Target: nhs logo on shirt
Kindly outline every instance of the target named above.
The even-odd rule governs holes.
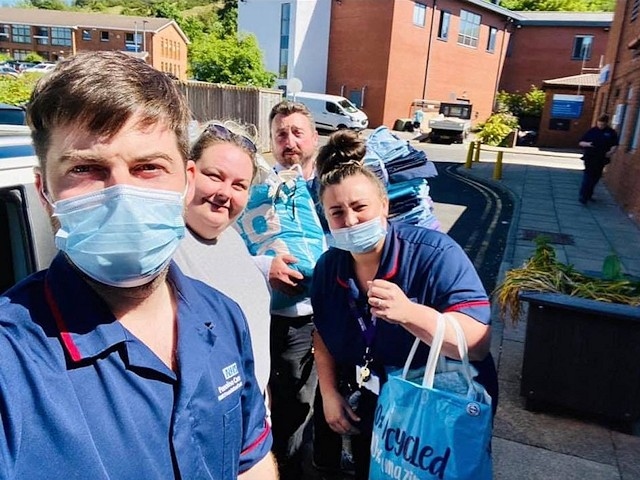
[[[229,380],[232,376],[238,375],[238,368],[236,363],[234,361],[234,363],[228,366],[223,368],[222,370],[225,380]]]
[[[222,371],[225,381],[224,385],[218,386],[218,400],[221,401],[222,400],[241,388],[242,388],[243,382],[241,377],[239,371],[237,364],[235,362],[223,368]]]

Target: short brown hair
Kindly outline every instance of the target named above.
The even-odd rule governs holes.
[[[366,143],[356,132],[348,130],[334,132],[330,137],[328,143],[321,148],[316,159],[316,174],[319,180],[319,198],[322,199],[324,192],[328,186],[339,184],[346,178],[359,174],[363,175],[369,179],[378,189],[382,198],[387,198],[387,192],[380,178],[363,163],[366,152]]]
[[[288,116],[297,113],[304,115],[309,121],[311,128],[315,130],[315,122],[313,116],[308,108],[304,104],[287,100],[283,100],[273,107],[269,115],[269,127],[271,128],[274,119],[276,115]]]
[[[141,113],[141,123],[146,126],[163,121],[176,134],[179,148],[185,162],[188,157],[189,146],[187,128],[190,115],[186,100],[173,80],[166,75],[140,60],[120,52],[83,52],[59,63],[53,72],[39,80],[31,96],[27,111],[28,119],[36,152],[41,166],[44,170],[52,130],[57,127],[77,124],[93,134],[111,137],[119,132],[125,123],[136,113]]]
[[[605,114],[603,114],[599,116],[597,120],[599,122],[603,122],[608,124],[609,122],[609,115]]]

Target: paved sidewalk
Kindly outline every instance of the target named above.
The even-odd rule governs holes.
[[[594,196],[596,200],[583,207],[578,201],[578,191],[582,174],[582,162],[576,153],[542,151],[525,147],[517,147],[504,154],[502,180],[492,180],[497,149],[482,148],[479,162],[474,162],[471,169],[460,168],[459,172],[508,189],[514,197],[515,208],[507,247],[501,268],[500,280],[506,270],[520,266],[534,251],[534,241],[526,239],[527,230],[571,236],[574,245],[554,244],[559,259],[583,271],[601,271],[603,259],[613,251],[619,255],[626,273],[640,275],[640,227],[620,209],[602,181],[597,187]],[[620,433],[601,424],[568,414],[532,413],[524,409],[524,399],[518,395],[524,343],[525,322],[521,322],[517,328],[500,322],[496,315],[494,319],[494,334],[492,350],[498,364],[501,395],[494,431],[493,450],[495,479],[516,480],[560,479],[565,480],[625,480],[640,479],[640,437]]]

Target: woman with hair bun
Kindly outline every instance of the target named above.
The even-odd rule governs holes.
[[[492,406],[495,412],[498,390],[495,366],[489,351],[491,330],[489,299],[471,261],[458,244],[445,234],[429,229],[403,224],[391,224],[387,221],[389,202],[385,188],[375,174],[364,166],[365,142],[353,131],[339,131],[332,135],[327,145],[320,150],[317,160],[320,199],[330,230],[329,244],[333,247],[322,256],[315,267],[311,295],[316,329],[314,346],[324,413],[328,424],[337,435],[351,435],[357,479],[368,479],[373,415],[380,387],[386,381],[386,368],[403,366],[416,336],[423,341],[416,354],[412,368],[425,364],[436,327],[437,317],[445,312],[457,320],[465,333],[472,362],[479,374],[476,380],[483,385],[492,397]],[[448,328],[442,353],[452,358],[458,358],[455,333]]]

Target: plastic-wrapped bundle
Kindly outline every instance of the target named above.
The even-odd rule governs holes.
[[[289,266],[303,273],[306,279],[302,283],[306,290],[298,296],[292,297],[273,291],[272,298],[272,309],[281,309],[293,305],[309,295],[306,289],[311,278],[316,261],[327,248],[325,236],[307,183],[298,171],[285,170],[277,174],[272,171],[262,178],[263,182],[252,186],[248,203],[246,209],[234,224],[252,255],[264,255],[275,256],[287,253],[297,258],[298,262]]]

